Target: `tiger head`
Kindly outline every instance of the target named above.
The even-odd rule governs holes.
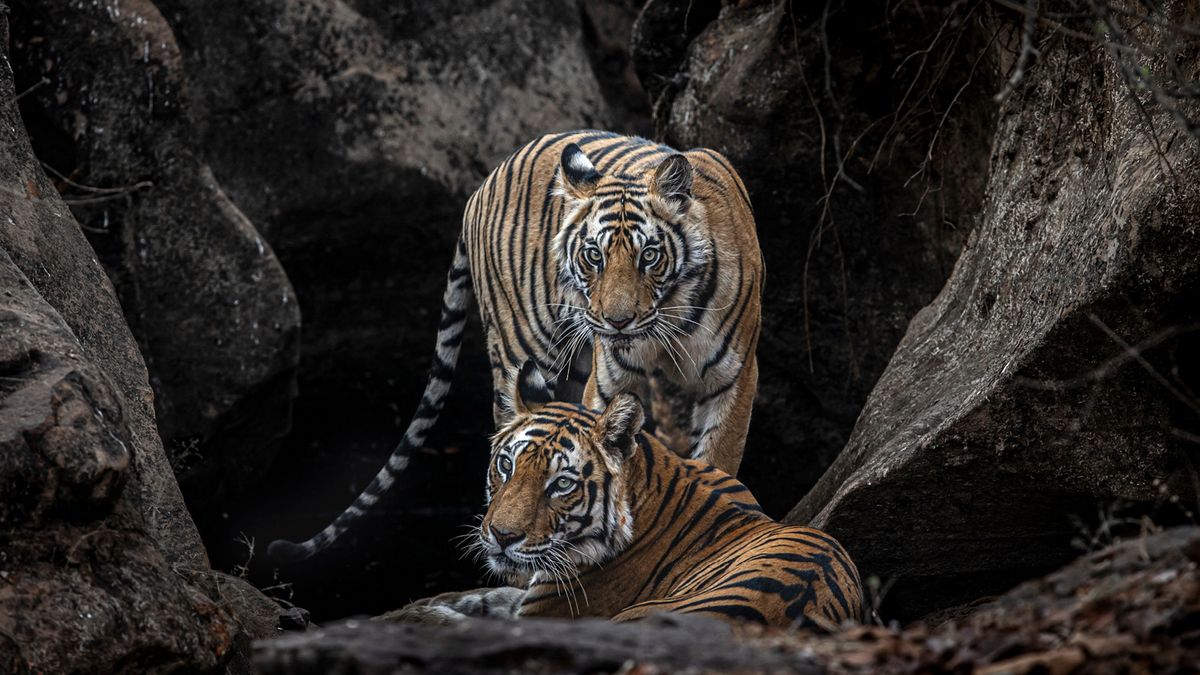
[[[550,401],[545,382],[532,363],[526,363],[517,379],[511,396],[515,417],[493,437],[490,466],[487,476],[487,508],[474,545],[491,571],[509,578],[527,577],[538,571],[559,577],[591,564],[602,564],[629,546],[634,528],[622,466],[637,446],[636,439],[644,421],[641,403],[631,394],[617,395],[601,414],[574,404]]]
[[[557,193],[564,199],[563,221],[553,245],[559,267],[560,285],[568,291],[567,303],[577,308],[572,318],[577,329],[621,345],[668,331],[662,324],[681,313],[691,290],[700,284],[700,274],[714,248],[705,228],[705,207],[693,194],[693,168],[684,154],[673,154],[640,175],[603,176],[576,144],[568,144],[562,152]]]

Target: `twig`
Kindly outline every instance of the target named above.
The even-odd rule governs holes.
[[[1089,319],[1110,337],[1115,342],[1122,347],[1122,352],[1106,360],[1094,368],[1080,375],[1064,379],[1040,379],[1020,377],[1014,378],[1014,382],[1025,387],[1048,391],[1063,391],[1103,380],[1109,377],[1131,360],[1137,360],[1157,375],[1156,371],[1143,359],[1142,353],[1183,335],[1200,332],[1200,324],[1169,327],[1131,346],[1118,336],[1100,319],[1094,314],[1089,314]],[[1166,386],[1174,393],[1186,401],[1186,397],[1179,392],[1167,381]],[[1192,407],[1200,413],[1200,408],[1193,403]],[[1160,374],[1156,379],[1165,383]]]
[[[112,188],[105,188],[85,185],[76,182],[67,176],[57,170],[46,162],[42,161],[40,163],[43,168],[71,187],[97,194],[121,196],[138,190],[155,186],[152,181],[141,181],[132,185]]]
[[[15,96],[15,101],[19,101],[24,97],[39,88],[50,83],[50,80],[44,76],[42,76],[39,81]]]
[[[1033,44],[1033,36],[1038,19],[1039,0],[1027,0],[1021,43],[1021,50],[1012,73],[1004,88],[994,96],[994,101],[1001,102],[1013,91],[1023,78],[1029,57],[1039,55]]]

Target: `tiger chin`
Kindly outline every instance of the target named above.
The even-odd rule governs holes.
[[[679,151],[648,140],[601,131],[587,130],[544,135],[525,144],[494,169],[466,202],[459,239],[448,271],[428,382],[412,419],[389,458],[357,498],[327,526],[304,542],[274,540],[267,551],[276,563],[298,563],[331,546],[377,505],[395,484],[436,423],[450,391],[471,305],[477,303],[493,378],[493,417],[498,429],[514,417],[503,399],[521,365],[530,360],[551,377],[546,385],[558,400],[581,401],[587,408],[602,408],[621,392],[633,392],[652,403],[653,420],[677,453],[706,461],[735,476],[740,464],[758,381],[757,351],[764,270],[750,199],[743,182],[725,157],[707,148]]]
[[[508,608],[515,617],[604,617],[625,622],[660,612],[695,614],[786,627],[835,628],[844,622],[862,620],[862,588],[858,571],[845,550],[830,536],[816,529],[779,524],[766,516],[745,486],[711,464],[679,457],[641,429],[644,417],[640,402],[631,394],[616,395],[602,411],[590,411],[576,404],[550,401],[541,376],[527,363],[512,397],[515,418],[495,436],[487,482],[488,507],[472,547],[493,573],[508,578],[529,578],[527,590],[519,600],[513,588],[474,591],[425,602],[449,614],[473,615],[475,607]],[[459,602],[461,597],[473,598],[471,606]]]

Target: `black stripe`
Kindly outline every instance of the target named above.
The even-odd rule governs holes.
[[[643,148],[650,144],[648,140],[638,137],[629,137],[624,143],[620,144],[621,150],[607,159],[602,169],[600,163],[604,156],[595,158],[594,163],[602,173],[608,173],[622,159],[630,154]]]
[[[769,622],[758,610],[746,605],[719,605],[715,606],[702,607],[702,610],[694,610],[721,614],[726,617],[743,619],[765,624]]]

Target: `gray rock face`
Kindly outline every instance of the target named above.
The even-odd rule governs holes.
[[[11,71],[6,58],[0,66],[0,301],[0,543],[0,669],[11,672],[134,672],[219,669],[232,660],[250,639],[268,634],[268,612],[255,616],[241,610],[254,602],[243,597],[235,603],[220,592],[231,586],[209,570],[203,547],[184,505],[157,434],[147,372],[118,304],[114,290],[71,214],[37,164],[17,112]],[[0,13],[0,44],[7,44],[7,17]]]
[[[913,614],[1007,585],[1060,564],[1075,553],[1071,540],[1083,534],[1071,516],[1091,522],[1098,508],[1122,499],[1139,503],[1167,521],[1180,515],[1170,499],[1195,504],[1196,445],[1186,441],[1196,419],[1195,385],[1200,278],[1200,151],[1165,109],[1149,107],[1129,93],[1111,56],[1100,46],[1068,42],[1044,51],[1020,94],[1008,98],[1001,111],[982,221],[939,296],[916,316],[860,415],[849,444],[825,476],[789,515],[789,521],[810,523],[836,534],[866,573],[900,579],[889,597]],[[1145,24],[1133,34],[1140,45],[1161,45],[1165,37]],[[1195,119],[1197,107],[1181,101],[1185,113]],[[1191,60],[1186,76],[1197,77]]]
[[[168,455],[193,508],[202,508],[244,487],[268,466],[289,427],[294,372],[299,356],[299,309],[291,285],[267,243],[226,195],[197,151],[199,139],[189,120],[190,100],[182,62],[170,28],[150,1],[142,0],[115,5],[71,2],[18,2],[12,11],[18,74],[28,82],[45,81],[30,91],[23,112],[38,133],[39,151],[98,252],[114,284],[149,368],[159,426]]]
[[[89,362],[61,317],[43,300],[5,250],[0,254],[0,328],[4,338],[0,346],[0,390],[5,404],[0,410],[0,452],[5,460],[0,466],[0,523],[8,527],[38,527],[55,520],[110,512],[121,494],[130,474],[131,454],[129,433],[120,402],[101,372]]]
[[[120,396],[123,417],[128,428],[128,449],[136,476],[125,493],[147,516],[147,525],[169,560],[185,565],[206,566],[204,549],[185,509],[155,427],[153,397],[142,358],[124,320],[112,286],[69,211],[35,160],[13,101],[12,75],[6,63],[0,70],[0,85],[6,93],[0,99],[0,136],[4,149],[0,173],[3,214],[0,224],[0,244],[24,281],[43,301],[11,316],[6,326],[24,322],[49,310],[56,313],[79,345],[68,350],[102,370]],[[29,350],[12,352],[14,377],[38,371],[36,342],[28,342]],[[109,428],[113,421],[96,421],[94,431]],[[17,391],[19,383],[5,381],[6,391]],[[101,406],[110,395],[95,393]],[[65,353],[49,366],[57,368]]]
[[[723,151],[745,179],[752,198],[767,271],[759,356],[760,383],[741,477],[770,512],[782,515],[822,474],[846,442],[859,410],[913,315],[936,295],[949,273],[981,206],[994,120],[995,67],[992,58],[976,59],[988,37],[961,7],[919,8],[868,3],[681,3],[651,0],[641,12],[634,34],[634,57],[653,102],[659,136],[676,147],[707,146]],[[964,22],[951,39],[935,40],[939,27],[950,21]],[[974,63],[974,67],[941,67],[945,63]],[[926,58],[905,59],[915,52]]]

